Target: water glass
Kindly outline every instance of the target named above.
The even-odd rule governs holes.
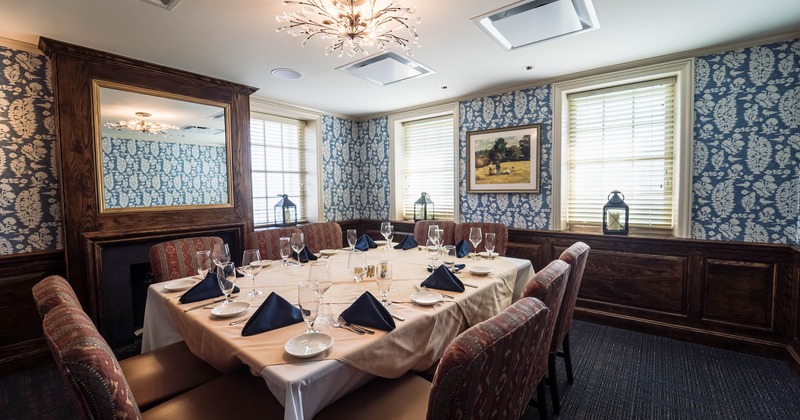
[[[355,229],[348,229],[347,232],[347,240],[349,245],[351,249],[351,251],[355,249],[355,245],[357,244],[357,230]]]
[[[302,266],[300,259],[300,253],[305,247],[304,241],[304,237],[302,232],[296,232],[291,234],[291,246],[293,250],[297,255],[297,265]]]
[[[448,269],[452,270],[455,264],[457,256],[456,249],[455,245],[447,245],[443,247],[443,263]]]
[[[494,258],[493,250],[494,252],[496,241],[496,234],[492,232],[486,232],[484,240],[484,247],[487,252],[490,259]]]
[[[211,255],[213,263],[219,267],[224,263],[230,262],[230,251],[227,243],[220,244],[218,243],[213,246]]]
[[[319,307],[323,309],[323,297],[325,292],[332,286],[332,282],[328,262],[324,261],[314,261],[309,266],[309,274],[308,281],[311,283],[316,283],[316,289],[319,300]],[[318,317],[317,323],[327,322],[326,315],[320,313]]]
[[[441,249],[438,245],[433,239],[429,238],[426,242],[426,246],[425,248],[427,257],[430,261],[429,266],[430,268],[435,269],[436,267],[435,262],[439,258],[441,253]]]
[[[360,283],[363,279],[366,273],[367,267],[366,256],[364,252],[359,250],[354,250],[350,254],[348,258],[348,270],[349,274],[353,277],[356,283]]]
[[[391,247],[391,237],[393,236],[392,231],[392,226],[390,222],[382,222],[380,232],[384,238],[386,242],[386,249],[390,249]]]
[[[304,281],[299,283],[298,288],[298,305],[308,329],[304,332],[305,334],[318,332],[314,328],[314,323],[317,317],[319,308],[319,299],[317,290],[317,286],[316,282]]]
[[[477,259],[477,246],[481,243],[482,239],[482,232],[480,227],[470,227],[469,240],[473,244],[474,250],[473,259]]]
[[[289,237],[279,237],[279,250],[280,256],[282,260],[282,267],[288,266],[288,259],[291,254],[291,246]]]
[[[234,289],[236,280],[236,275],[234,263],[230,262],[225,262],[217,266],[217,278],[220,289],[225,296],[225,300],[222,304],[228,304],[232,302],[231,295]]]
[[[243,274],[252,280],[252,290],[246,294],[249,297],[255,297],[260,295],[264,292],[256,289],[255,280],[255,276],[261,271],[262,263],[260,256],[260,251],[257,249],[249,249],[244,251],[242,259],[242,267],[241,267]]]
[[[392,264],[388,261],[380,261],[377,270],[376,280],[381,297],[381,302],[384,306],[388,306],[392,303],[388,299],[388,294],[390,290],[392,281]]]
[[[433,239],[434,243],[438,245],[438,239],[436,235],[437,230],[439,230],[439,226],[437,225],[428,225],[427,239]]]
[[[201,251],[196,251],[196,268],[199,275],[201,279],[205,278],[211,268],[212,261],[211,260],[211,250],[203,250]]]

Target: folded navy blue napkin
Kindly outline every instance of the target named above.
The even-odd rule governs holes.
[[[358,240],[354,248],[363,251],[367,251],[371,248],[377,248],[377,244],[372,240],[373,239],[364,233]]]
[[[351,323],[366,327],[374,328],[386,331],[393,331],[396,327],[395,322],[386,308],[369,292],[364,292],[351,306],[341,313],[342,318]]]
[[[456,253],[458,258],[462,258],[468,256],[470,252],[470,247],[468,242],[464,239],[463,239],[456,244]]]
[[[442,265],[441,265],[433,271],[421,284],[422,286],[436,289],[459,292],[464,292],[465,288],[462,282],[448,269]]]
[[[311,260],[316,260],[318,259],[313,253],[309,251],[308,247],[304,247],[300,252],[299,258],[298,260],[298,255],[296,252],[292,251],[291,258],[293,258],[301,262],[301,263],[305,263]]]
[[[272,291],[267,298],[247,322],[242,330],[242,336],[249,336],[295,324],[303,321],[302,313],[299,309]]]
[[[179,300],[180,303],[190,303],[223,296],[223,294],[218,283],[216,273],[212,271],[209,271],[205,278],[195,285],[181,296]],[[239,290],[238,286],[234,286],[233,293],[238,293]]]
[[[456,270],[460,270],[464,268],[465,268],[465,264],[455,264],[453,268]],[[433,268],[430,266],[427,267],[428,272],[433,272]]]
[[[418,247],[418,243],[414,238],[412,235],[407,235],[393,248],[397,249],[401,249],[406,250],[416,248]]]

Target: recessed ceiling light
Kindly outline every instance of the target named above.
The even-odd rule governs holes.
[[[523,66],[522,69],[526,71],[530,71],[534,69],[534,66],[530,65],[525,65],[527,66]]]
[[[277,78],[284,80],[294,80],[302,78],[302,74],[295,70],[287,68],[276,68],[271,71],[272,75]]]
[[[447,90],[449,87],[447,85],[443,85],[439,87],[441,88],[439,89],[443,90]]]

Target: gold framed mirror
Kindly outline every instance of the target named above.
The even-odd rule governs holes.
[[[223,207],[233,207],[233,184],[231,166],[230,110],[227,104],[93,79],[93,100],[99,213],[112,212],[170,210]]]

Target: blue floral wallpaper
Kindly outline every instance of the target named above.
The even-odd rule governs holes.
[[[389,148],[390,140],[388,116],[358,123],[358,136],[361,149],[360,153],[365,158],[360,170],[359,187],[366,195],[365,199],[367,204],[361,212],[361,217],[378,220],[385,220],[389,218],[390,208],[390,153]]]
[[[800,243],[798,211],[800,187],[800,39],[699,57],[695,61],[695,104],[692,238],[701,239],[779,243]]]
[[[337,117],[325,115],[322,119],[322,148],[323,170],[322,177],[324,216],[326,221],[344,220],[360,218],[363,210],[367,207],[366,195],[360,184],[364,168],[365,157],[362,152],[358,138],[358,123]]]
[[[552,181],[550,168],[551,154],[552,111],[551,86],[541,86],[467,101],[460,104],[459,154],[460,158],[460,209],[462,222],[491,222],[502,223],[514,228],[537,229],[549,229],[551,213],[551,197]],[[485,194],[467,193],[466,169],[467,155],[467,133],[473,131],[533,124],[541,122],[540,157],[541,155],[540,194],[499,193]]]
[[[55,149],[53,95],[51,86],[49,61],[44,56],[0,46],[0,147],[0,255],[62,249],[59,186]]]
[[[214,204],[228,204],[226,151],[224,146],[200,145],[148,140],[103,137],[103,182],[106,208],[114,208]]]

